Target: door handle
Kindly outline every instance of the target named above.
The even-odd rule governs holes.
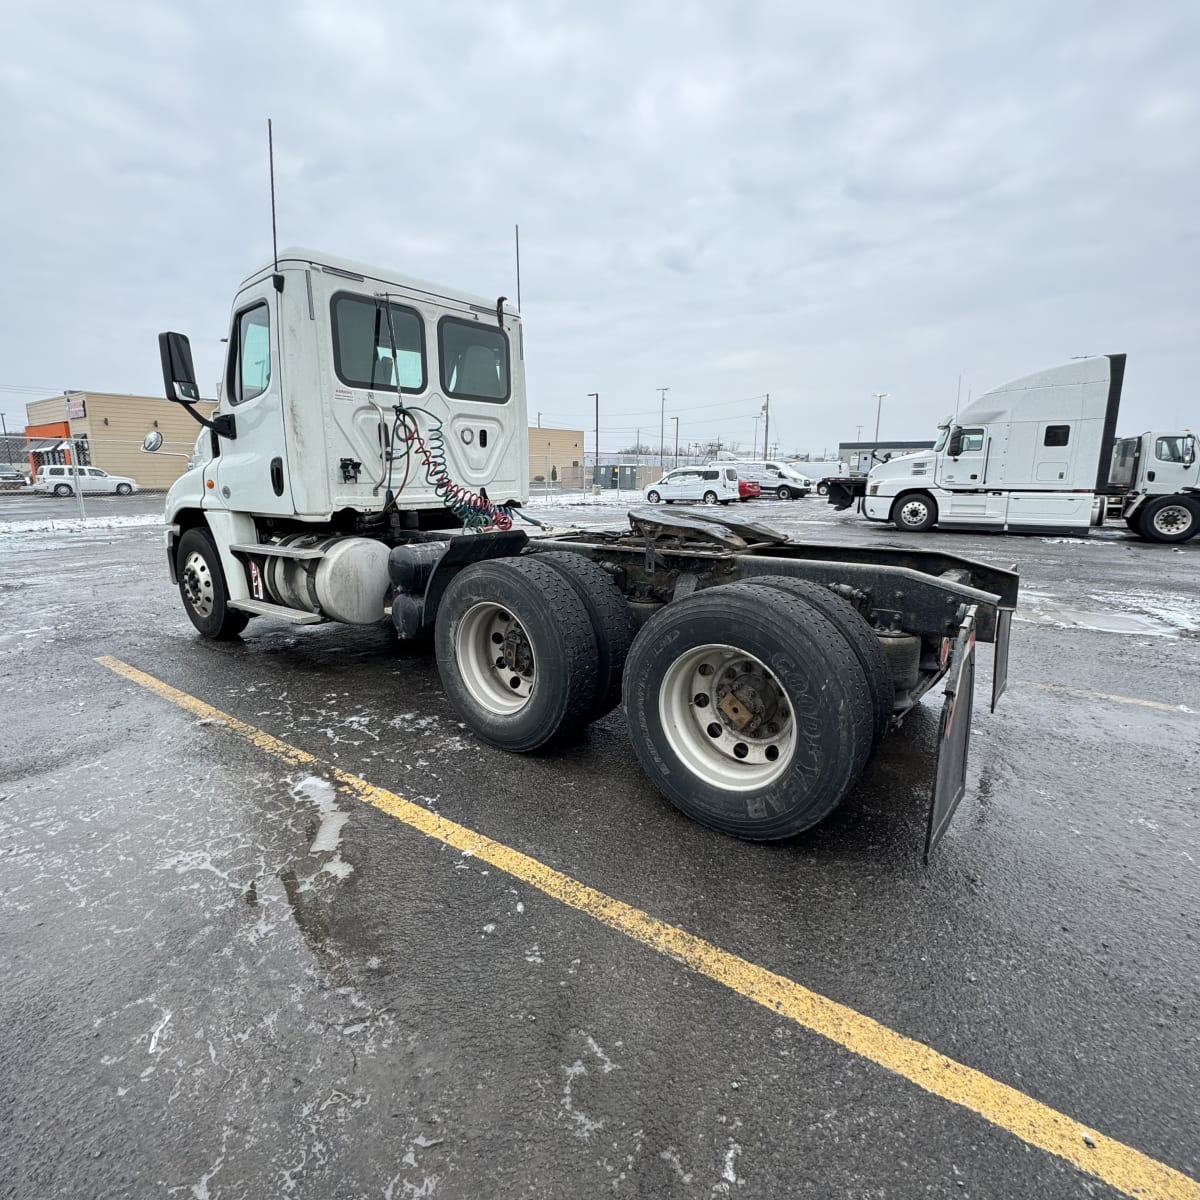
[[[281,457],[276,457],[271,460],[270,467],[270,475],[272,487],[276,496],[283,496],[284,486],[283,466]]]

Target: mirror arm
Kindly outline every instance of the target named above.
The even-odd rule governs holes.
[[[234,413],[217,413],[211,420],[196,412],[192,404],[183,403],[185,410],[201,425],[228,439],[236,439],[236,425]]]

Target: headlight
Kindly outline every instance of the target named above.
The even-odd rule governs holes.
[[[872,496],[877,495],[880,486],[879,482],[871,482],[868,487],[868,494]]]

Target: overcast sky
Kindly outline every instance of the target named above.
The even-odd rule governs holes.
[[[279,243],[312,246],[484,294],[514,297],[513,222],[520,222],[530,421],[593,428],[591,392],[600,392],[602,449],[658,437],[660,386],[685,441],[717,434],[749,444],[764,392],[783,450],[819,451],[873,430],[876,391],[884,391],[882,435],[921,438],[966,395],[1082,353],[1129,352],[1121,432],[1200,422],[1200,6],[1191,0],[1126,3],[612,3],[499,3],[87,4],[9,5],[0,46],[0,242],[6,283],[0,296],[0,410],[22,422],[25,401],[68,388],[160,394],[156,332],[187,331],[201,377],[215,382],[235,284],[271,256],[265,118],[275,119]]]

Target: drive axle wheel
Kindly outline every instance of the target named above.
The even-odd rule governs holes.
[[[836,806],[860,771],[870,750],[872,730],[871,699],[862,670],[842,634],[809,603],[779,590],[750,583],[706,589],[663,608],[638,633],[625,668],[624,699],[634,751],[643,769],[668,800],[689,817],[720,831],[755,840],[787,838],[819,822]]]
[[[531,557],[483,561],[463,568],[449,583],[439,606],[435,626],[435,649],[438,668],[447,697],[469,727],[485,742],[512,752],[529,752],[585,725],[596,701],[598,668],[597,641],[587,609],[569,580],[553,568]]]

